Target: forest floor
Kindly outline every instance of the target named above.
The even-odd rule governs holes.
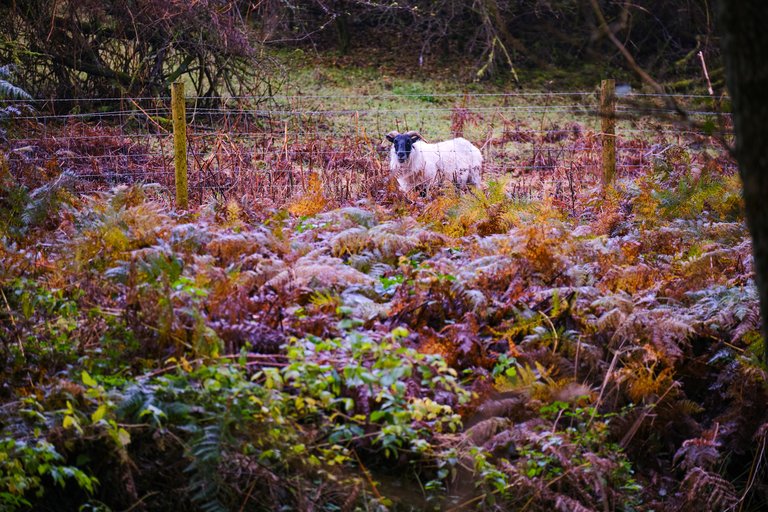
[[[57,174],[22,158],[17,148],[0,162],[0,401],[0,509],[17,510],[526,510],[590,511],[762,510],[768,502],[764,454],[768,436],[768,375],[758,356],[762,351],[750,240],[743,219],[739,180],[724,150],[700,150],[707,136],[684,137],[604,190],[587,183],[565,195],[552,190],[523,197],[513,194],[517,176],[498,171],[479,188],[460,193],[450,185],[428,197],[404,198],[385,176],[354,198],[330,197],[326,182],[311,182],[281,207],[254,209],[235,198],[210,197],[188,212],[175,211],[155,185],[125,185],[87,195],[74,193],[67,177],[35,184],[35,172]],[[376,94],[405,91],[397,101],[431,103],[436,92],[464,92],[425,80],[382,80],[380,72],[329,67],[305,69],[291,85],[306,94]],[[573,145],[594,145],[593,130],[571,130]]]

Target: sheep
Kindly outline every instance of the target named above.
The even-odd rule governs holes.
[[[417,187],[422,187],[428,190],[432,186],[440,183],[447,178],[451,179],[457,187],[480,184],[480,173],[483,161],[482,155],[479,149],[466,139],[457,138],[433,144],[427,143],[417,131],[411,131],[401,134],[397,131],[393,131],[385,136],[391,143],[389,168],[391,173],[396,177],[400,188],[405,194]]]

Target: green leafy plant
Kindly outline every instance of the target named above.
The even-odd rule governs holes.
[[[45,491],[45,479],[49,478],[57,485],[64,488],[71,479],[79,487],[89,493],[93,493],[99,481],[77,467],[64,464],[64,458],[51,444],[43,440],[39,440],[33,444],[4,436],[0,440],[0,504],[5,511],[25,510],[30,507],[32,496],[41,497]]]
[[[394,457],[401,450],[420,450],[423,441],[428,432],[456,431],[460,426],[460,419],[449,406],[438,403],[428,395],[437,392],[449,392],[457,406],[469,399],[457,380],[456,372],[448,367],[438,356],[427,356],[401,346],[399,341],[408,331],[396,328],[388,339],[375,342],[360,332],[351,329],[343,338],[324,340],[313,337],[293,341],[288,347],[288,358],[294,362],[283,371],[285,382],[298,389],[304,397],[302,403],[321,405],[347,417],[353,425],[343,425],[330,436],[335,441],[353,441],[372,429],[374,445],[381,448],[385,457]],[[426,396],[413,396],[409,382],[427,392]],[[323,359],[331,360],[323,365],[315,361]]]
[[[10,325],[11,331],[9,339],[16,340],[15,344],[9,346],[17,365],[23,364],[34,364],[46,367],[57,368],[73,361],[78,349],[75,333],[79,326],[80,312],[78,304],[79,292],[69,293],[62,289],[50,289],[34,280],[27,278],[15,278],[3,290],[7,307],[16,312]]]

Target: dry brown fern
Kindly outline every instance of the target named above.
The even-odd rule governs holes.
[[[359,285],[373,286],[374,281],[371,277],[347,265],[337,258],[309,255],[299,259],[289,268],[282,270],[265,284],[274,288],[286,287],[319,289],[335,287],[345,288],[350,286]]]
[[[746,311],[738,324],[731,332],[731,338],[730,340],[732,344],[740,344],[742,340],[748,333],[760,330],[761,322],[759,308],[758,304],[751,304]]]
[[[225,354],[236,354],[244,347],[248,347],[249,351],[257,353],[270,354],[278,353],[282,344],[286,341],[285,335],[280,331],[269,327],[260,322],[252,321],[245,321],[237,323],[230,323],[224,320],[219,320],[209,324],[223,341]]]
[[[632,361],[618,371],[618,381],[626,384],[627,394],[634,403],[643,403],[654,402],[674,385],[673,377],[674,373],[673,369],[669,367],[664,367],[656,362],[651,363],[650,365],[640,361]]]
[[[529,402],[528,396],[523,393],[512,393],[510,394],[503,394],[496,398],[490,398],[483,402],[476,410],[476,418],[484,418],[499,417],[508,418],[517,422],[529,419],[532,412],[528,406]],[[474,419],[470,419],[467,423],[471,425]]]
[[[555,499],[555,509],[559,512],[597,512],[597,509],[587,507],[577,500],[567,496],[562,495],[558,495]]]
[[[674,456],[673,463],[688,471],[698,468],[706,470],[713,470],[720,457],[719,448],[719,442],[704,435],[702,437],[685,440]]]
[[[691,335],[695,332],[694,326],[696,322],[691,317],[683,315],[677,310],[660,307],[652,310],[644,309],[638,309],[623,322],[615,332],[611,340],[611,345],[618,347],[628,347],[647,344],[653,347],[653,351],[645,351],[649,354],[653,352],[655,357],[663,360],[670,367],[682,359],[688,347]]]
[[[274,246],[270,235],[265,232],[255,230],[242,233],[219,232],[214,235],[212,239],[206,246],[207,252],[219,259],[222,265],[227,265],[233,263],[238,263],[241,259],[254,254],[267,254],[271,253]]]
[[[682,276],[686,281],[690,289],[700,289],[713,284],[725,283],[727,277],[740,273],[744,273],[743,262],[750,258],[751,242],[747,240],[740,244],[732,247],[725,247],[716,245],[697,257],[686,262],[681,271]]]
[[[490,417],[480,421],[469,428],[465,432],[467,439],[477,446],[482,446],[500,431],[507,428],[511,422],[507,418],[494,417]]]
[[[336,234],[329,240],[332,255],[336,257],[344,257],[359,254],[369,247],[371,236],[367,228],[356,226],[347,229]]]
[[[739,496],[733,484],[719,475],[705,470],[699,467],[694,467],[688,471],[680,486],[684,492],[685,510],[694,510],[706,512],[720,512],[732,510],[739,501]]]

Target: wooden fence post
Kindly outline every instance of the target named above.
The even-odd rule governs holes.
[[[602,160],[602,184],[604,188],[613,184],[616,172],[616,136],[615,132],[616,118],[616,107],[615,80],[611,79],[601,81],[600,110],[601,124]]]
[[[172,83],[171,94],[174,141],[175,187],[176,189],[176,206],[180,209],[187,209],[188,203],[187,149],[186,130],[185,99],[183,82],[178,81]]]

